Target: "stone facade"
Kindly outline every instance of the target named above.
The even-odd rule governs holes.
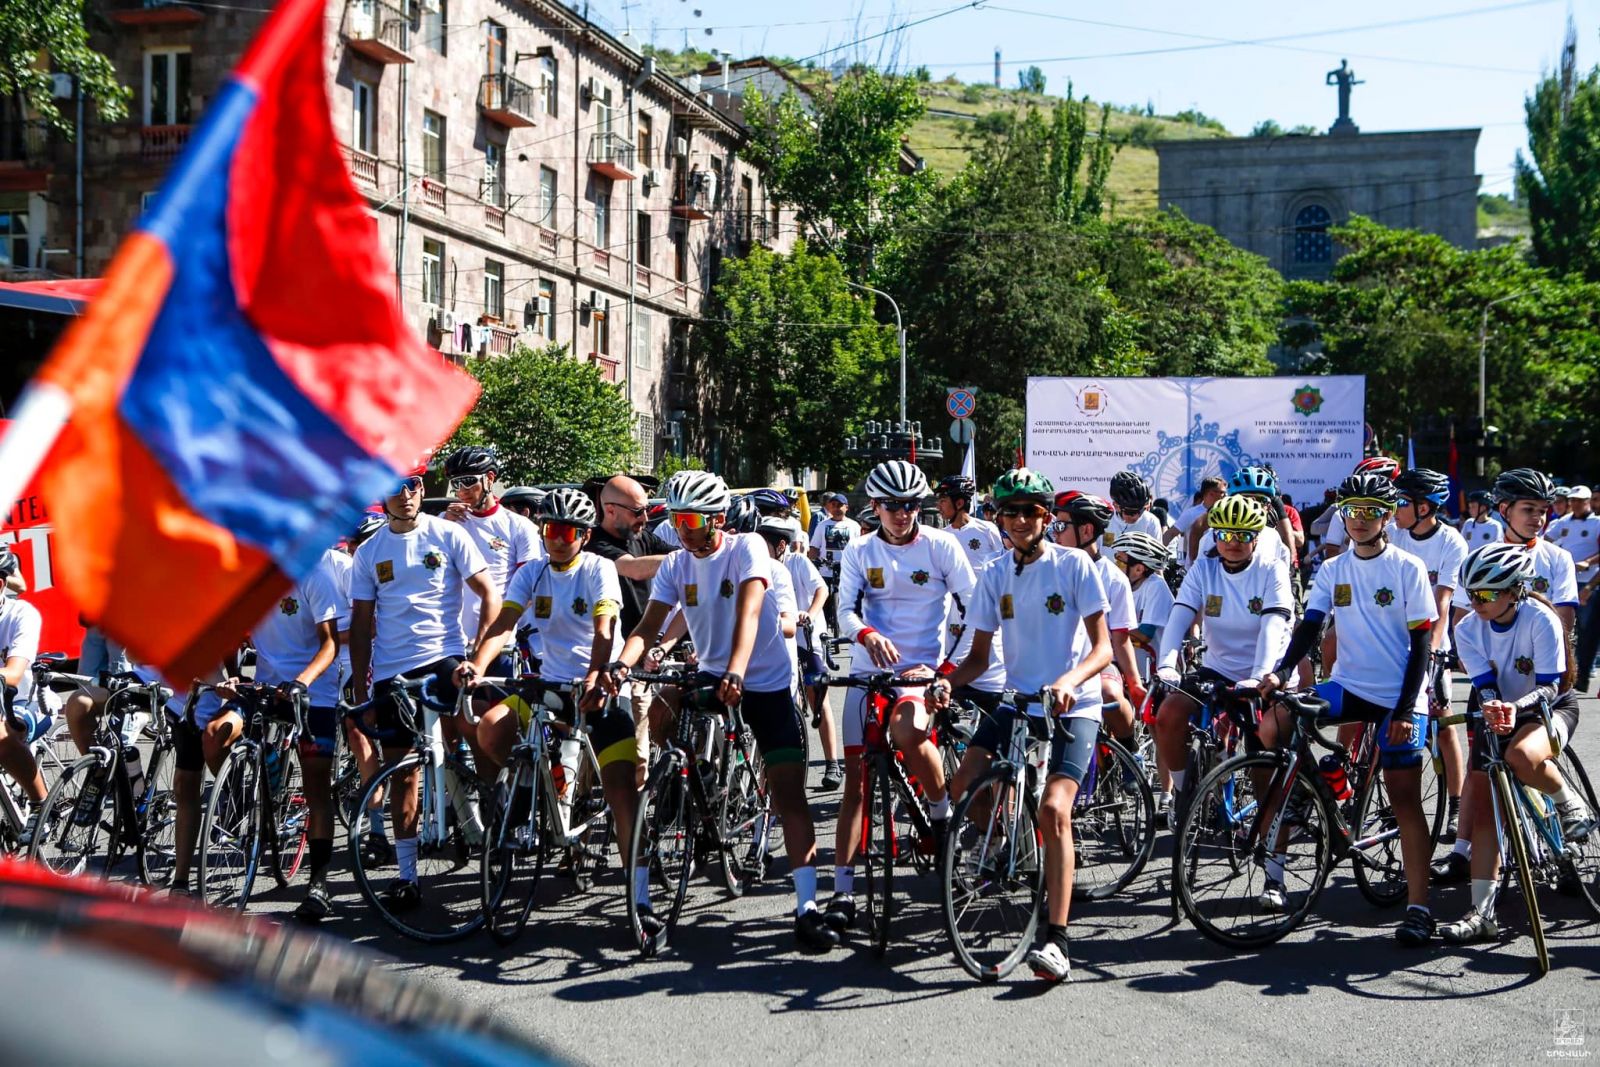
[[[407,12],[383,0],[330,0],[326,18],[330,101],[335,130],[397,267],[397,284],[409,321],[443,353],[454,358],[505,353],[517,341],[556,341],[623,386],[640,417],[643,468],[674,441],[676,414],[692,403],[679,356],[686,323],[701,312],[724,255],[740,255],[755,241],[783,250],[792,242],[793,216],[767,198],[759,174],[738,158],[744,129],[690,78],[680,83],[629,45],[560,4],[534,0],[415,0]],[[83,274],[98,275],[187,139],[189,130],[249,43],[271,5],[255,0],[199,7],[149,0],[91,0],[93,43],[110,55],[133,94],[130,122],[85,124]],[[19,165],[0,147],[0,217],[14,205],[31,229],[17,265],[74,274],[73,256],[42,249],[76,251],[75,168],[72,147],[57,143]]]
[[[1157,142],[1160,204],[1178,208],[1190,219],[1211,226],[1237,246],[1264,256],[1289,279],[1325,277],[1338,253],[1326,230],[1358,213],[1388,226],[1436,233],[1461,248],[1476,246],[1476,199],[1480,182],[1474,161],[1479,129]]]

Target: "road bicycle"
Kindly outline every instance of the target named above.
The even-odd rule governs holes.
[[[85,676],[61,674],[52,669],[66,657],[51,653],[42,656],[32,664],[33,684],[32,707],[24,712],[14,712],[9,724],[12,731],[26,730],[25,740],[39,770],[47,795],[67,766],[79,758],[71,740],[64,717],[51,711],[52,686],[76,688],[79,683],[90,681]],[[21,785],[6,772],[0,769],[0,853],[18,851],[32,802]]]

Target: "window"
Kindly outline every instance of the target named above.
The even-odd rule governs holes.
[[[545,113],[551,116],[557,115],[558,99],[558,62],[553,55],[542,55],[540,59],[540,68],[541,88]]]
[[[644,168],[650,168],[653,164],[653,123],[650,114],[641,112],[638,117],[636,152],[637,166]]]
[[[637,239],[636,260],[638,265],[648,269],[652,267],[651,244],[651,218],[649,212],[641,211],[636,214]]]
[[[192,120],[190,88],[191,57],[188,50],[148,51],[144,56],[144,126],[188,125]]]
[[[639,448],[636,469],[653,470],[656,462],[656,440],[654,415],[639,414],[636,423],[636,435]]]
[[[612,104],[612,89],[607,85],[601,91],[596,101],[597,110],[594,119],[594,127],[598,133],[602,135],[602,141],[609,141],[612,130],[613,109]]]
[[[556,337],[555,320],[556,282],[550,279],[540,278],[538,282],[538,295],[534,310],[536,315],[534,320],[526,323],[546,339],[553,342]]]
[[[633,366],[641,370],[649,370],[652,364],[652,356],[651,345],[653,318],[652,314],[641,307],[636,307],[633,332],[632,357]]]
[[[549,167],[540,166],[540,224],[549,229],[560,229],[557,223],[558,217],[556,213],[558,176],[555,170]]]
[[[423,261],[422,298],[424,303],[437,305],[442,303],[444,250],[443,242],[424,238],[422,255]]]
[[[445,146],[446,142],[446,121],[443,115],[424,109],[422,128],[423,154],[423,170],[428,177],[441,184],[445,182],[446,164]]]
[[[739,218],[738,223],[743,239],[747,242],[752,239],[752,221],[754,197],[753,181],[751,177],[747,175],[741,179],[737,209]]]
[[[32,266],[29,241],[29,213],[26,194],[0,194],[0,267],[23,269]]]
[[[594,332],[596,351],[603,355],[610,355],[610,297],[603,297],[599,302],[591,316],[594,322]]]
[[[720,206],[721,199],[724,194],[725,183],[723,179],[723,164],[720,158],[713,156],[709,161],[712,178],[714,183],[709,206],[714,209]]]
[[[484,25],[486,52],[486,72],[491,75],[502,73],[506,69],[507,49],[506,27],[491,20],[485,20]]]
[[[436,51],[442,56],[447,54],[448,28],[448,0],[435,0],[437,11],[430,11],[424,4],[420,22],[420,30],[423,43]]]
[[[1296,215],[1294,221],[1293,261],[1298,264],[1326,264],[1332,261],[1332,240],[1328,233],[1332,218],[1327,209],[1318,203],[1304,206]]]
[[[485,202],[498,207],[504,207],[506,202],[505,189],[505,150],[504,146],[489,140],[485,145],[485,170],[483,184],[482,198]]]
[[[371,83],[357,80],[353,85],[352,147],[358,151],[371,155],[376,155],[376,122],[377,100],[375,87]]]
[[[680,224],[674,224],[671,234],[671,242],[673,247],[674,265],[674,280],[680,283],[686,283],[688,269],[687,244],[685,228]]]
[[[596,248],[603,250],[608,249],[610,244],[610,214],[611,184],[608,179],[595,178],[593,203],[594,215],[593,241]]]
[[[486,259],[484,270],[484,314],[503,321],[504,317],[504,265],[500,262]]]

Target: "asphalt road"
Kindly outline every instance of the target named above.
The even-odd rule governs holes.
[[[1400,949],[1391,938],[1400,910],[1374,911],[1356,891],[1346,866],[1336,873],[1311,920],[1285,941],[1257,953],[1230,954],[1172,916],[1168,879],[1171,836],[1163,832],[1145,873],[1122,897],[1102,903],[1074,902],[1071,985],[1047,987],[1021,968],[999,985],[979,985],[958,968],[947,945],[932,878],[911,885],[914,902],[901,914],[887,958],[875,959],[860,936],[827,957],[801,954],[792,937],[793,896],[781,855],[772,879],[745,899],[729,900],[718,886],[697,880],[669,952],[642,962],[630,950],[616,860],[588,894],[576,895],[565,880],[548,878],[534,919],[517,945],[503,950],[484,933],[452,946],[426,946],[406,941],[373,921],[348,878],[335,879],[342,912],[323,928],[393,956],[396,969],[484,1005],[573,1061],[587,1063],[956,1063],[1054,1060],[1111,1062],[1292,1061],[1362,1064],[1408,1062],[1522,1063],[1600,1053],[1600,928],[1578,900],[1543,893],[1552,965],[1550,975],[1535,981],[1521,898],[1509,893],[1500,910],[1502,942],[1494,946]],[[1600,708],[1589,698],[1575,748],[1589,768],[1600,768]],[[838,795],[813,792],[826,872]],[[1451,920],[1469,907],[1466,888],[1435,891],[1435,916]],[[299,887],[263,895],[251,910],[286,913],[298,899]]]

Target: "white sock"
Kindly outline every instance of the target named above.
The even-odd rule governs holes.
[[[1563,780],[1563,785],[1558,789],[1547,793],[1558,807],[1563,807],[1580,798],[1573,796]]]
[[[1271,880],[1282,884],[1284,880],[1286,857],[1286,853],[1277,853],[1267,858],[1265,866],[1267,877]]]
[[[1481,914],[1493,919],[1493,910],[1498,890],[1498,882],[1494,879],[1481,879],[1473,878],[1471,884],[1471,897],[1474,908]]]
[[[413,882],[418,881],[417,864],[418,843],[416,837],[404,839],[396,839],[394,843],[400,879]]]
[[[1186,776],[1186,770],[1174,770],[1170,772],[1172,787],[1174,793],[1181,791],[1183,788]]]
[[[836,866],[834,870],[833,881],[834,894],[839,896],[848,897],[853,895],[854,866]]]
[[[650,873],[648,867],[640,866],[635,869],[634,889],[636,901],[639,905],[648,907],[650,903],[649,888],[649,879]]]
[[[796,915],[802,915],[809,910],[816,910],[817,905],[815,901],[817,882],[817,874],[815,866],[796,867],[792,872],[797,901]]]
[[[371,832],[380,837],[387,837],[386,818],[383,807],[369,810],[369,821]]]
[[[951,807],[948,794],[937,802],[930,804],[930,817],[936,820],[945,819],[949,818]]]
[[[1455,842],[1452,849],[1452,854],[1459,855],[1470,860],[1472,848],[1470,840],[1458,838]]]

